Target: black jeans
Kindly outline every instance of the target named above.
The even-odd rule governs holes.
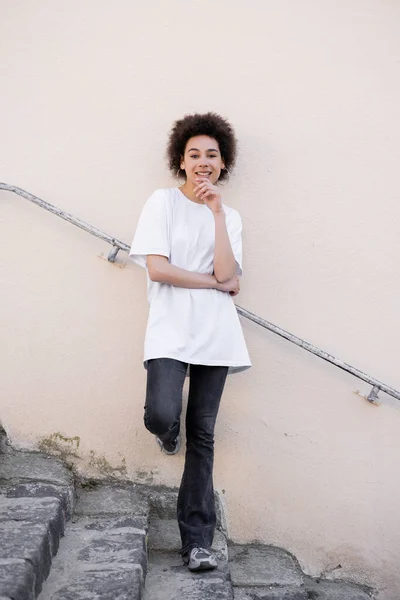
[[[214,428],[228,370],[225,366],[190,365],[190,382],[188,404],[186,418],[186,435],[187,439],[185,465],[178,497],[177,515],[182,544],[182,556],[195,547],[211,548],[216,522],[213,481],[214,445]],[[180,430],[180,419],[182,408],[182,391],[188,364],[177,360],[166,358],[148,360],[146,401],[144,420],[146,428],[165,442],[174,441]]]

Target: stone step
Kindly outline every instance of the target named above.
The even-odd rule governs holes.
[[[147,552],[146,543],[149,505],[135,486],[129,484],[122,486],[116,484],[99,486],[94,489],[80,489],[74,518],[67,528],[65,538],[58,554],[54,561],[50,576],[44,585],[39,600],[138,600],[142,598],[147,566]]]
[[[229,564],[234,591],[235,600],[307,600],[308,596],[304,588],[304,580],[302,572],[294,558],[288,553],[280,549],[262,545],[246,545],[230,544],[229,549]]]
[[[307,595],[307,591],[303,588],[297,589],[290,587],[282,586],[284,587],[256,588],[251,587],[243,588],[234,588],[234,599],[237,600],[308,600],[314,597]],[[347,600],[346,595],[340,600]],[[315,600],[320,597],[315,596]]]
[[[144,600],[164,600],[203,599],[224,600],[228,598],[238,600],[371,600],[372,595],[371,591],[352,584],[310,578],[303,573],[296,559],[291,554],[280,548],[259,544],[251,544],[243,545],[231,543],[227,544],[225,524],[226,520],[219,496],[216,493],[217,525],[213,546],[219,561],[219,569],[206,573],[190,573],[178,554],[181,546],[178,526],[176,520],[177,491],[165,489],[150,491],[149,551],[148,572],[145,589]]]
[[[191,573],[183,563],[179,554],[181,543],[178,525],[176,519],[162,519],[154,516],[150,519],[149,536],[149,563],[144,598],[146,600],[181,600],[192,599],[217,600],[233,599],[233,591],[229,576],[227,542],[224,533],[217,530],[214,538],[213,549],[217,556],[219,564],[218,569],[210,572]]]
[[[175,554],[179,554],[181,547],[181,542],[177,519],[162,519],[154,518],[150,518],[148,544],[149,550],[166,553],[171,552]],[[212,548],[217,556],[219,561],[228,562],[228,550],[226,538],[222,531],[216,530]]]
[[[217,524],[213,548],[219,558],[219,569],[209,572],[191,573],[179,557],[180,540],[176,517],[177,490],[131,484],[88,482],[77,488],[77,503],[73,476],[60,461],[38,453],[16,452],[8,445],[3,445],[0,461],[0,600],[35,600],[40,593],[40,600],[187,600],[346,600],[370,600],[373,596],[370,590],[343,582],[313,579],[304,575],[294,557],[284,550],[259,544],[242,545],[227,543],[225,521],[222,505],[216,494]],[[65,529],[65,535],[57,555],[53,559]],[[150,552],[147,556],[147,539]]]
[[[191,573],[183,563],[178,554],[169,552],[154,552],[150,550],[149,561],[144,600],[234,600],[233,591],[229,576],[229,572],[224,565],[216,570],[207,572]]]
[[[81,517],[71,524],[59,553],[54,562],[50,576],[43,586],[40,600],[81,600],[98,599],[139,600],[142,596],[142,592],[147,565],[145,531],[136,527],[135,519],[128,516],[120,518],[95,518]]]
[[[306,583],[304,588],[297,590],[290,588],[283,587],[269,588],[234,588],[234,599],[237,600],[371,600],[372,596],[368,593],[363,591],[356,586],[345,582],[328,582],[324,581],[319,584],[312,583],[309,585]]]
[[[308,595],[307,598],[314,600],[370,600],[374,598],[373,592],[368,588],[341,581],[330,581],[323,579],[313,579],[305,576],[305,586]]]
[[[65,523],[72,513],[75,501],[73,479],[70,472],[59,461],[37,453],[16,452],[8,448],[0,454],[0,598],[16,600],[33,600],[41,591],[43,582],[49,574],[53,557],[57,552],[60,540],[64,533]]]
[[[183,564],[179,552],[181,548],[181,541],[176,516],[177,490],[168,490],[164,488],[150,494],[149,535],[148,539],[149,553],[148,570],[145,587],[144,600],[233,600],[233,593],[228,566],[228,553],[227,542],[224,530],[224,518],[223,509],[218,494],[215,495],[217,518],[217,527],[214,538],[213,549],[217,556],[219,563],[219,568],[213,571],[193,573]]]
[[[234,588],[234,600],[372,600],[372,591],[346,582],[330,581],[308,577],[303,573],[295,558],[287,552],[279,548],[258,544],[243,545],[229,544],[229,567]]]

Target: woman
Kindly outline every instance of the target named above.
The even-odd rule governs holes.
[[[236,159],[236,139],[231,125],[219,115],[208,113],[189,115],[175,122],[170,134],[167,155],[171,172],[186,179],[182,186],[156,190],[147,201],[141,214],[130,252],[131,259],[147,269],[148,281],[149,316],[145,340],[144,363],[147,370],[147,385],[144,420],[146,428],[155,435],[158,443],[166,454],[175,454],[180,448],[180,421],[184,380],[190,369],[190,381],[186,423],[187,440],[185,466],[178,497],[177,514],[182,543],[181,555],[191,571],[217,568],[217,560],[211,549],[216,522],[213,485],[214,427],[227,373],[249,368],[251,364],[232,296],[239,294],[242,256],[241,219],[237,211],[222,204],[220,189],[217,184],[226,179]]]

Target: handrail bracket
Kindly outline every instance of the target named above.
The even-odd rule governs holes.
[[[114,263],[118,253],[120,249],[118,246],[114,245],[110,251],[107,258],[108,261]]]
[[[380,391],[380,388],[377,386],[373,386],[373,387],[370,392],[366,398],[370,403],[374,404],[378,404],[377,399],[378,401],[378,395]]]

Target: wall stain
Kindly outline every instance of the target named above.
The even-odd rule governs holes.
[[[87,480],[89,486],[96,485],[97,478],[104,479],[109,479],[129,481],[126,458],[119,452],[120,460],[119,464],[112,464],[104,455],[96,453],[93,449],[89,451],[89,456],[83,456],[79,450],[82,439],[78,436],[69,437],[58,431],[41,438],[38,443],[38,449],[45,454],[51,455],[62,460],[67,468],[71,470],[79,480],[82,478]],[[155,471],[136,470],[133,480],[139,483],[148,484],[154,483]]]
[[[152,484],[154,483],[154,471],[149,471],[149,472],[141,470],[139,470],[135,472],[135,478],[139,483]]]
[[[126,458],[121,455],[121,464],[118,466],[112,466],[110,462],[106,459],[104,455],[98,455],[91,449],[90,456],[88,466],[96,471],[103,476],[110,478],[118,477],[119,478],[127,478],[127,473]]]
[[[42,452],[62,459],[68,468],[72,469],[74,465],[74,459],[78,459],[80,458],[77,452],[81,441],[79,436],[69,437],[64,436],[61,432],[56,432],[48,436],[42,437],[38,443],[38,449]]]

